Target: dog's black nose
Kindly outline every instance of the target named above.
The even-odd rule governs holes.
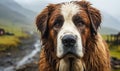
[[[73,47],[75,45],[76,41],[76,37],[72,35],[65,35],[64,37],[63,35],[62,42],[65,47]]]

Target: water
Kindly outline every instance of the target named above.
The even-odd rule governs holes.
[[[31,62],[35,60],[34,59],[33,57],[40,51],[40,45],[41,45],[39,40],[38,39],[34,45],[35,49],[29,54],[28,54],[21,59],[21,60],[16,63],[16,65],[5,68],[3,71],[15,71],[15,70],[20,68],[26,64]],[[1,71],[1,70],[0,69],[0,71]]]

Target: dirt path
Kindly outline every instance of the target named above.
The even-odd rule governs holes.
[[[21,39],[22,40],[22,45],[19,46],[18,49],[14,49],[14,50],[9,50],[10,51],[2,52],[0,53],[0,71],[32,71],[32,70],[27,70],[27,67],[30,67],[30,66],[35,67],[35,69],[33,68],[32,69],[34,69],[33,71],[37,71],[38,68],[37,68],[37,63],[39,59],[40,43],[39,39],[37,35],[32,35],[32,37],[28,39]],[[33,66],[34,65],[34,66]]]

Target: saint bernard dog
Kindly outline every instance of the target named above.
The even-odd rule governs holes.
[[[111,67],[110,66],[110,62],[109,51],[106,43],[102,38],[100,34],[98,33],[98,29],[100,25],[101,21],[101,15],[99,10],[91,6],[91,4],[87,1],[70,1],[72,2],[68,2],[56,4],[51,4],[46,7],[37,17],[36,20],[36,24],[38,29],[41,33],[42,46],[40,56],[39,67],[39,71],[110,71]]]

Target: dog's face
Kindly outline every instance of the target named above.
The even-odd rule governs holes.
[[[75,1],[76,2],[72,2],[57,4],[52,4],[50,5],[46,8],[43,11],[40,15],[38,15],[36,22],[38,28],[41,32],[42,40],[50,41],[54,47],[50,47],[56,49],[56,56],[59,58],[82,58],[84,55],[84,50],[86,47],[87,40],[90,36],[94,36],[96,32],[96,28],[97,30],[99,26],[101,21],[101,17],[99,11],[92,7],[90,5],[88,2],[82,1],[79,2]]]
[[[85,39],[83,40],[82,36],[88,35],[84,33],[81,32],[86,31],[88,31],[89,33],[87,26],[86,22],[87,23],[89,23],[89,21],[86,13],[83,12],[85,11],[80,9],[82,8],[78,5],[73,3],[66,3],[62,5],[60,9],[61,9],[60,11],[63,21],[62,19],[62,23],[57,22],[57,24],[61,24],[61,27],[59,27],[59,31],[57,37],[57,56],[60,58],[65,56],[66,55],[71,56],[69,57],[75,56],[79,57],[83,57],[83,52],[84,42],[81,42],[87,39]],[[86,18],[82,17],[82,15],[83,14],[84,14],[83,16],[86,16]]]

